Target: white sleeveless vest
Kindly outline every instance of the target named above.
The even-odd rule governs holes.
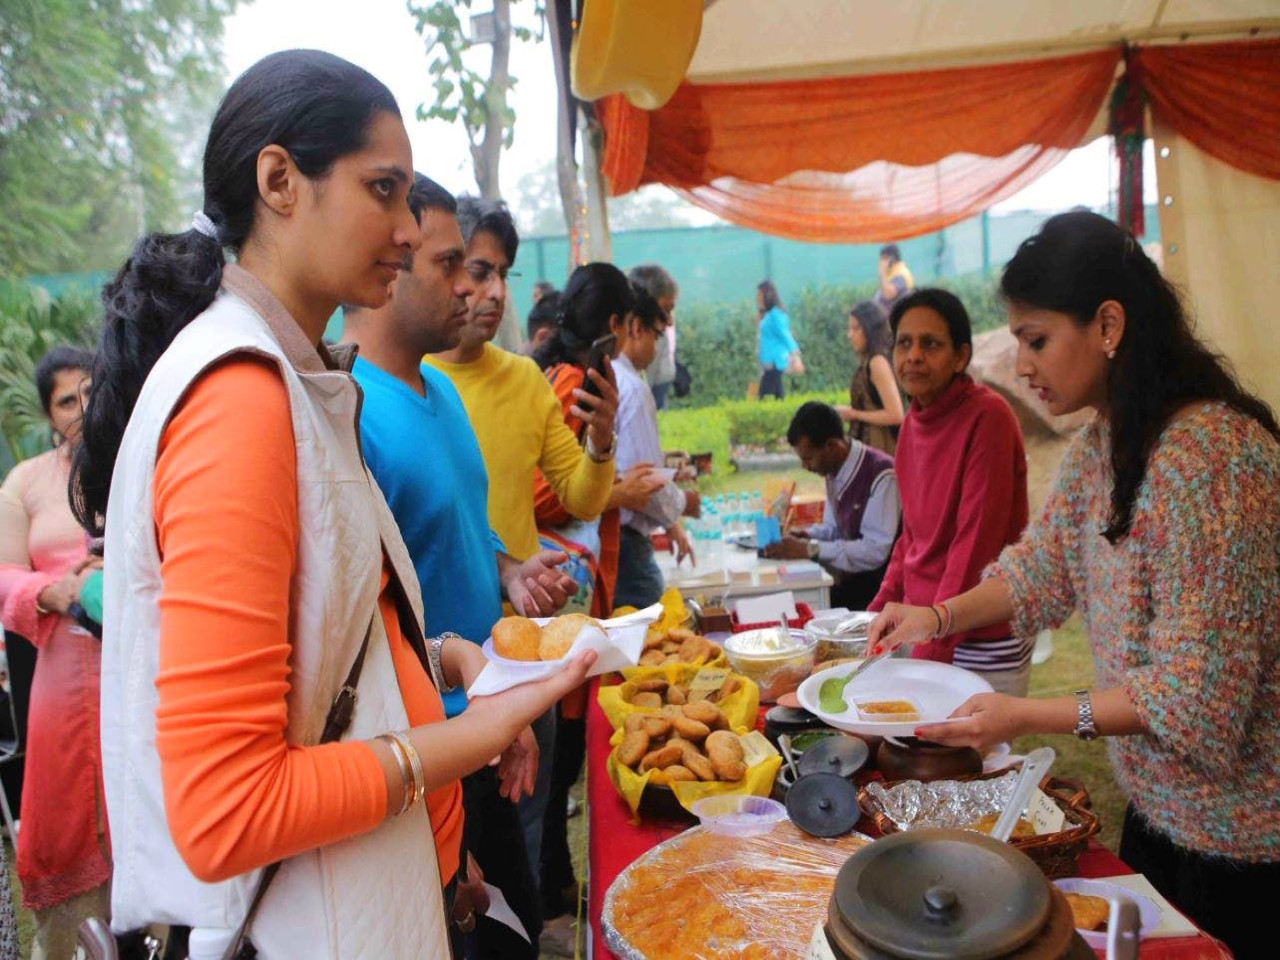
[[[375,615],[384,546],[421,619],[421,602],[416,575],[386,502],[363,463],[358,438],[359,391],[348,373],[328,369],[281,305],[248,272],[229,264],[217,300],[182,331],[150,372],[128,425],[114,472],[106,522],[101,722],[105,795],[113,852],[112,909],[114,930],[123,931],[158,922],[232,930],[243,920],[261,871],[210,884],[197,880],[185,865],[168,831],[155,737],[159,635],[160,562],[153,520],[152,489],[159,439],[177,404],[201,373],[228,354],[253,353],[275,360],[287,385],[297,454],[300,539],[292,595],[287,740],[295,744],[317,744],[330,703],[346,677],[372,615],[373,630],[348,739],[364,739],[408,726],[382,619]],[[447,958],[449,954],[436,852],[428,819],[421,806],[360,836],[290,858],[277,874],[248,932],[263,960]]]

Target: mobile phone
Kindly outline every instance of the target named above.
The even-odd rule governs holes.
[[[616,346],[617,338],[616,334],[610,333],[595,340],[591,346],[586,369],[598,371],[602,377],[607,377],[605,358],[612,356]],[[601,395],[598,387],[588,375],[584,379],[583,390],[589,394],[597,397]]]

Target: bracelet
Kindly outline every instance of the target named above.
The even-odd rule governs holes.
[[[414,784],[414,796],[413,803],[417,803],[421,799],[425,799],[426,793],[425,775],[421,761],[406,732],[394,732],[389,735],[395,739],[407,754],[412,772]]]
[[[611,434],[610,445],[604,450],[598,451],[593,448],[595,446],[589,433],[586,438],[585,451],[590,460],[595,463],[604,463],[613,459],[617,448],[618,436],[616,431]]]
[[[946,615],[945,621],[941,635],[943,637],[951,635],[953,624],[953,615],[951,609],[946,601],[939,604]]]
[[[395,758],[402,777],[402,803],[396,815],[404,813],[412,803],[414,796],[415,785],[412,779],[410,764],[401,744],[391,734],[383,734],[374,739],[385,742]]]
[[[942,635],[943,625],[942,618],[937,609],[937,605],[931,605],[929,608],[932,613],[934,613],[938,626],[931,638],[935,639]]]

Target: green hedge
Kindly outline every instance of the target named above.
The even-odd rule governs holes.
[[[781,402],[771,399],[760,401],[743,400],[722,402],[714,406],[694,409],[671,409],[660,412],[658,417],[660,437],[664,450],[682,450],[688,453],[712,452],[713,456],[713,472],[719,476],[729,471],[733,446],[742,444],[785,449],[785,434],[795,412],[804,402],[812,400],[837,404],[841,398],[837,393],[804,393],[791,395]]]
[[[696,304],[680,309],[677,315],[678,331],[677,354],[693,376],[690,396],[672,401],[675,409],[715,405],[723,401],[744,399],[749,385],[759,380],[756,356],[756,314],[753,299],[735,303]],[[801,347],[807,373],[802,377],[787,377],[788,394],[797,390],[842,396],[848,388],[854,361],[846,336],[848,309],[855,303],[874,295],[874,284],[806,288],[789,294],[783,290],[783,298],[792,322],[792,332]],[[1006,323],[1005,312],[999,301],[995,277],[974,274],[937,280],[936,284],[956,292],[968,308],[976,331],[991,329]]]

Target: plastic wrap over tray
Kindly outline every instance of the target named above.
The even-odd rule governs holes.
[[[867,785],[867,793],[883,813],[902,831],[923,827],[963,829],[987,816],[1000,812],[1011,794],[1019,772],[1012,771],[1006,775],[992,779],[965,781],[944,780],[931,782],[905,781],[889,788],[878,782]]]
[[[846,860],[871,839],[856,833],[828,840],[807,836],[785,820],[767,834],[751,837],[721,836],[695,827],[653,848],[625,869],[607,890],[601,918],[604,940],[614,955],[625,960],[654,960],[675,956],[692,960],[773,960],[804,959],[816,925],[825,921],[837,873]]]

